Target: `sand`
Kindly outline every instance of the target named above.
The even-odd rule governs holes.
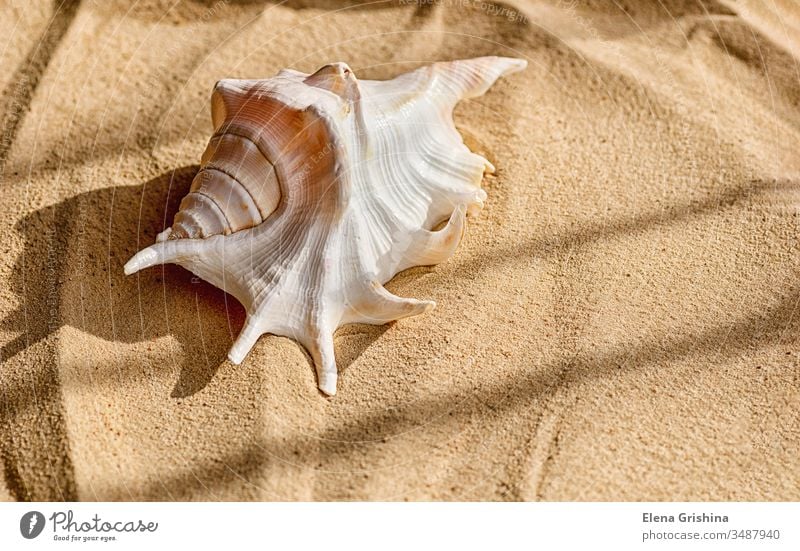
[[[33,2],[14,0],[0,6],[1,204],[0,307],[2,354],[0,377],[0,500],[799,500],[800,487],[800,8],[790,0],[738,1],[623,0],[326,2],[186,1]],[[351,325],[336,332],[340,392],[332,399],[319,394],[308,353],[290,339],[265,335],[240,367],[224,359],[244,319],[237,301],[174,265],[125,278],[122,264],[170,222],[210,135],[209,96],[213,82],[224,77],[264,77],[287,65],[308,72],[331,60],[346,60],[360,78],[385,79],[427,62],[489,54],[523,57],[530,67],[456,109],[456,122],[472,148],[488,157],[499,170],[485,181],[489,199],[453,258],[440,266],[404,271],[387,286],[396,294],[437,300],[433,313],[380,327]]]

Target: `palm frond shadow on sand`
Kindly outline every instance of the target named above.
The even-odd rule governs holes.
[[[28,215],[14,228],[25,237],[25,249],[13,269],[12,284],[21,305],[2,322],[3,329],[17,336],[1,348],[4,361],[23,355],[67,326],[110,343],[145,343],[164,336],[172,337],[181,349],[179,365],[163,365],[160,369],[179,372],[172,397],[188,396],[205,387],[224,362],[228,346],[244,321],[243,307],[221,291],[193,277],[189,272],[174,266],[148,270],[137,277],[126,278],[121,269],[125,261],[169,224],[198,167],[190,166],[170,171],[142,185],[108,188],[82,194]],[[420,399],[403,407],[423,411],[433,423],[438,415],[479,416],[489,402],[495,410],[512,412],[529,404],[535,397],[575,380],[610,376],[621,368],[630,369],[692,355],[729,354],[770,345],[796,335],[800,289],[791,281],[779,303],[751,317],[713,327],[700,334],[678,334],[657,343],[636,343],[587,358],[571,358],[569,366],[538,366],[529,378],[500,380],[471,400],[459,395]],[[65,424],[60,407],[57,349],[47,357],[30,363],[28,377],[2,377],[4,404],[0,411],[0,427],[25,427],[34,434],[45,419],[49,430],[43,431],[42,452],[51,457],[63,456],[63,463],[52,468],[61,494],[45,494],[29,486],[27,466],[36,461],[8,439],[0,439],[0,448],[7,481],[19,499],[76,499]],[[547,256],[612,235],[632,233],[702,215],[749,199],[776,184],[753,182],[709,200],[593,225],[506,249],[487,250],[479,263],[502,263],[507,257]],[[417,414],[348,419],[327,428],[320,453],[341,457],[360,447],[354,443],[369,441],[376,425],[390,435],[417,429],[409,419],[419,419]],[[386,328],[377,328],[356,339],[355,348],[342,356],[340,367],[346,367],[382,335]],[[142,488],[136,499],[168,499],[186,492],[168,491],[169,482],[156,488]],[[265,454],[255,449],[231,459],[233,465],[257,464]],[[126,378],[143,374],[112,371],[106,374],[124,383]],[[193,474],[203,480],[203,465],[192,465]],[[196,316],[174,315],[194,311]],[[463,259],[465,269],[473,260]],[[175,481],[188,479],[179,473]]]
[[[15,228],[25,238],[25,250],[15,264],[12,279],[13,288],[20,298],[18,308],[2,321],[0,326],[17,335],[1,348],[2,358],[10,358],[67,325],[110,342],[133,343],[146,342],[169,334],[179,342],[184,356],[180,376],[173,393],[174,398],[188,396],[202,389],[225,359],[228,349],[244,321],[244,309],[235,299],[176,265],[151,268],[128,278],[121,267],[137,251],[154,242],[155,235],[170,224],[198,169],[196,165],[170,171],[140,186],[122,186],[85,193],[28,215]],[[384,332],[385,327],[359,332],[371,339],[356,339],[366,348]],[[357,345],[357,350],[342,356],[339,368],[345,368],[361,354]],[[195,316],[177,315],[195,311]]]
[[[194,283],[190,274],[177,267],[154,270],[138,278],[125,278],[121,265],[142,244],[150,241],[165,219],[170,219],[198,167],[185,167],[141,185],[109,188],[81,194],[27,215],[14,228],[24,238],[24,248],[13,268],[10,284],[19,304],[0,324],[12,336],[0,349],[4,367],[0,379],[4,399],[0,414],[0,425],[6,438],[0,438],[0,446],[6,481],[17,499],[49,500],[76,499],[61,393],[59,340],[63,328],[71,327],[87,335],[78,346],[88,353],[93,336],[108,343],[140,343],[168,335],[174,338],[184,354],[173,396],[193,394],[205,386],[223,361],[225,339],[216,337],[206,342],[196,341],[197,328],[181,322],[176,312],[194,311],[208,319],[209,327],[234,328],[242,323],[241,307],[221,292],[201,282]],[[128,371],[105,368],[98,375],[124,384],[127,379],[146,376],[144,365]],[[12,435],[33,435],[41,441],[35,446],[19,445]],[[159,292],[158,285],[174,287],[184,292]],[[43,484],[41,468],[55,480]],[[85,354],[87,365],[94,361],[90,353]],[[174,365],[163,365],[160,369],[175,370]]]
[[[180,350],[173,358],[174,362],[155,367],[178,375],[170,398],[180,398],[196,394],[208,384],[226,360],[227,350],[244,322],[244,309],[236,300],[176,265],[148,269],[137,276],[125,277],[122,266],[138,250],[152,243],[156,234],[171,223],[182,197],[187,193],[198,166],[188,166],[165,173],[143,185],[112,187],[84,193],[27,215],[14,228],[24,238],[24,249],[12,268],[11,285],[19,304],[0,324],[12,337],[0,348],[0,357],[7,363],[0,378],[0,393],[3,397],[0,419],[3,434],[35,434],[43,437],[37,447],[43,457],[31,457],[11,438],[0,438],[0,450],[7,483],[19,500],[76,500],[59,379],[60,353],[56,345],[61,328],[69,327],[84,334],[83,343],[98,339],[107,345],[145,343],[164,337],[174,338]],[[339,361],[343,370],[386,331],[378,327],[358,332]],[[131,365],[131,371],[102,367],[98,375],[121,383],[146,376],[151,367]],[[49,461],[53,481],[42,485],[40,473],[27,472],[35,466]],[[309,361],[309,376],[313,376],[313,367]]]
[[[320,441],[309,435],[301,435],[279,442],[243,443],[242,450],[234,451],[212,464],[195,463],[162,478],[157,485],[138,487],[134,496],[121,487],[116,495],[122,499],[188,499],[211,491],[226,495],[225,486],[240,484],[242,479],[255,480],[279,457],[292,458],[292,450],[312,447],[320,457],[343,459],[363,452],[365,447],[384,438],[417,430],[425,430],[414,420],[427,419],[426,423],[436,423],[441,416],[455,416],[465,420],[478,418],[489,413],[512,417],[563,386],[618,375],[621,371],[642,369],[690,358],[697,358],[699,367],[776,344],[793,342],[800,327],[800,278],[788,282],[780,298],[762,311],[712,326],[701,332],[691,331],[669,335],[655,342],[633,342],[589,356],[579,355],[556,364],[535,366],[526,377],[510,377],[498,380],[472,396],[464,395],[464,389],[455,389],[447,396],[421,397],[391,414],[381,410],[355,419],[343,418],[327,427]],[[557,255],[570,248],[615,235],[631,234],[665,225],[682,223],[694,217],[712,214],[718,210],[760,200],[762,194],[770,195],[786,186],[795,188],[792,182],[750,182],[705,200],[673,205],[664,211],[642,213],[633,217],[616,219],[576,229],[564,235],[545,236],[539,244],[521,243],[513,249],[486,250],[480,263],[501,263],[509,257]],[[186,480],[197,481],[197,488],[186,487]],[[379,329],[373,338],[378,339],[383,332]],[[517,499],[512,488],[509,499]],[[365,348],[375,339],[368,339]],[[471,260],[464,259],[466,268]],[[214,323],[225,323],[221,318]]]
[[[17,67],[4,90],[0,91],[0,112],[2,116],[0,122],[0,175],[4,170],[9,152],[32,101],[39,84],[55,52],[75,17],[81,0],[53,0],[53,16],[37,40]]]
[[[795,338],[800,322],[800,287],[796,286],[777,305],[756,315],[711,328],[700,334],[679,334],[664,342],[648,343],[620,347],[595,356],[574,358],[562,365],[542,365],[531,371],[531,375],[525,378],[511,377],[499,380],[475,396],[464,396],[463,390],[455,389],[451,394],[429,398],[423,397],[390,415],[385,412],[377,412],[360,418],[343,420],[329,427],[322,439],[313,443],[319,457],[336,458],[340,463],[353,456],[360,457],[370,445],[380,445],[381,439],[425,428],[410,420],[424,418],[435,425],[441,416],[452,416],[472,422],[487,414],[500,415],[511,419],[545,395],[555,393],[559,387],[617,375],[624,370],[640,369],[690,357],[724,359]],[[253,484],[275,462],[294,461],[292,450],[305,448],[313,437],[298,434],[295,440],[277,442],[243,443],[242,448],[212,462],[196,462],[160,478],[157,484],[140,486],[133,490],[121,487],[110,492],[112,499],[160,500],[169,499],[207,499],[209,495],[227,495],[226,486],[240,486],[243,479]],[[513,500],[524,499],[511,487],[507,498]],[[351,487],[359,482],[345,473]],[[375,427],[386,436],[376,435]],[[463,499],[473,499],[466,494]]]

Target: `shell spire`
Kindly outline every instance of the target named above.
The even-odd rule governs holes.
[[[479,211],[487,195],[480,186],[485,170],[493,170],[490,162],[466,148],[451,116],[457,101],[483,94],[500,77],[526,68],[526,61],[498,56],[436,63],[386,81],[358,80],[346,63],[330,63],[311,75],[288,69],[267,80],[220,80],[212,94],[212,118],[214,130],[189,193],[184,198],[172,226],[160,234],[153,245],[137,253],[123,268],[128,275],[157,264],[176,263],[236,297],[246,308],[247,319],[228,356],[233,363],[241,363],[263,333],[293,337],[309,351],[317,371],[319,388],[328,395],[336,393],[337,379],[333,333],[345,323],[381,324],[430,311],[434,302],[394,296],[383,285],[405,268],[441,263],[453,254],[465,230],[467,213]]]

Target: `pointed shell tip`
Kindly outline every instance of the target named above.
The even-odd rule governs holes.
[[[131,275],[141,270],[154,264],[157,255],[151,248],[147,248],[134,255],[124,266],[124,272],[126,276]]]
[[[328,396],[334,396],[336,393],[337,381],[338,377],[335,372],[321,372],[319,375],[319,382],[318,386],[321,391]]]
[[[235,354],[233,350],[232,350],[228,353],[227,357],[230,362],[235,365],[240,365],[244,358],[244,356],[240,354]]]
[[[518,58],[504,58],[508,63],[510,67],[506,75],[526,69],[528,64],[527,60],[522,59]]]

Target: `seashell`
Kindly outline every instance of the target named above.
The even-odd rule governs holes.
[[[328,395],[335,394],[337,375],[332,334],[341,325],[349,323],[381,324],[430,311],[435,302],[395,296],[382,286],[399,272],[413,266],[438,264],[452,255],[463,233],[467,213],[477,213],[487,195],[480,187],[484,171],[494,171],[490,162],[466,148],[451,116],[458,100],[482,95],[499,77],[526,68],[525,60],[484,56],[476,59],[436,63],[386,81],[358,80],[346,63],[332,63],[310,75],[288,69],[264,80],[221,80],[212,92],[213,135],[202,157],[201,167],[170,228],[159,234],[155,244],[137,253],[123,268],[128,275],[157,264],[175,263],[229,293],[246,306],[247,320],[227,356],[234,364],[240,364],[262,334],[269,333],[294,338],[310,352],[317,371],[319,388]]]

